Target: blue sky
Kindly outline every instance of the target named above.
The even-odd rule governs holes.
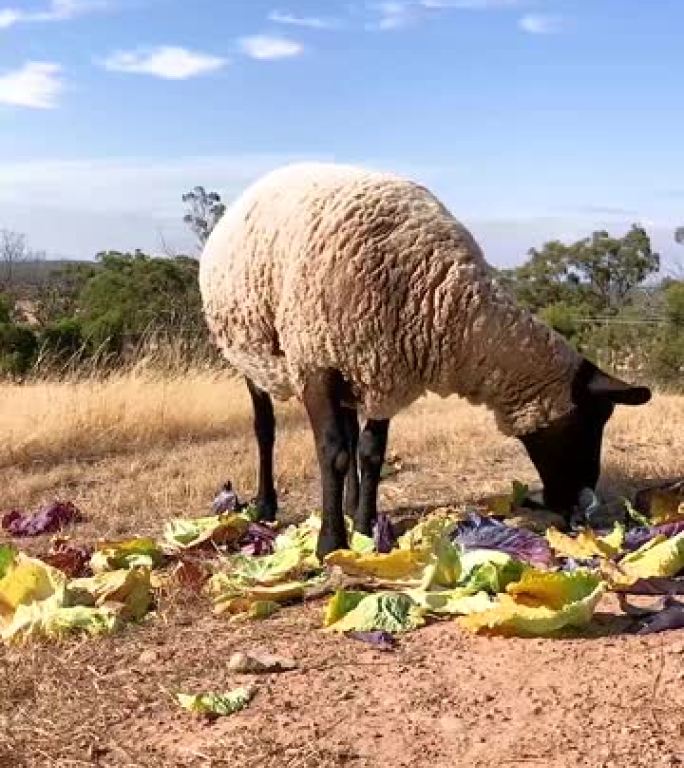
[[[684,223],[684,103],[680,95],[684,74],[684,2],[675,0],[193,0],[0,0],[0,226],[27,232],[31,244],[53,255],[86,258],[103,248],[188,249],[191,243],[182,223],[181,193],[198,183],[219,190],[229,202],[250,181],[272,167],[301,158],[357,163],[404,173],[430,185],[482,243],[493,264],[519,262],[529,247],[550,238],[575,239],[600,226],[620,233],[634,220],[645,224],[670,265],[681,258],[671,236],[675,226]]]

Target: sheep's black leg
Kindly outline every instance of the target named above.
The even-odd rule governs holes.
[[[345,478],[350,467],[350,452],[345,426],[345,416],[341,401],[342,378],[337,371],[326,370],[318,373],[308,381],[304,389],[303,399],[310,421],[314,436],[321,477],[322,501],[322,523],[317,545],[317,554],[320,559],[334,550],[347,548],[347,536],[343,512],[343,494]]]
[[[357,513],[359,502],[359,473],[357,457],[359,434],[359,426],[357,412],[353,409],[344,407],[345,425],[350,457],[349,468],[346,479],[345,492],[345,510],[346,514],[354,518]]]
[[[372,535],[372,528],[377,516],[377,494],[388,440],[389,420],[377,420],[369,419],[360,435],[358,451],[361,479],[359,508],[355,520],[355,529],[363,534]]]
[[[272,401],[269,394],[255,385],[248,377],[246,380],[252,401],[254,413],[254,428],[257,440],[259,461],[257,494],[255,502],[259,513],[259,519],[267,521],[275,521],[277,512],[277,496],[274,484],[273,471],[273,457],[275,438],[275,419]]]

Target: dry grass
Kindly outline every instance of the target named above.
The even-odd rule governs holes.
[[[228,476],[245,495],[254,491],[254,448],[250,405],[244,384],[226,374],[204,371],[174,376],[135,372],[99,380],[0,387],[0,421],[5,439],[0,447],[0,476],[6,483],[5,505],[31,505],[54,493],[73,497],[85,507],[108,511],[97,515],[92,525],[114,530],[158,526],[160,517],[198,512],[205,507],[218,483]],[[505,487],[513,477],[534,482],[535,474],[518,442],[500,436],[488,411],[472,407],[460,400],[428,397],[395,419],[391,428],[390,451],[404,458],[405,471],[382,486],[385,506],[422,505],[473,498]],[[604,460],[608,480],[622,490],[633,480],[684,475],[684,410],[681,397],[659,395],[646,408],[619,408],[608,430]],[[277,460],[278,483],[286,508],[316,503],[316,471],[310,432],[301,407],[296,402],[277,406],[278,433]]]

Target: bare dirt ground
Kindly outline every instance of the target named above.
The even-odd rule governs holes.
[[[161,602],[145,622],[110,638],[0,649],[0,766],[243,766],[313,767],[430,766],[666,767],[684,765],[684,633],[680,631],[642,637],[627,635],[611,597],[606,600],[591,631],[580,637],[550,640],[483,638],[466,634],[451,621],[437,623],[403,637],[394,653],[382,653],[349,639],[320,633],[322,602],[285,609],[268,621],[237,625],[212,615],[209,604],[197,595],[178,593]],[[56,495],[74,500],[88,518],[70,531],[77,542],[138,533],[159,533],[166,518],[204,513],[220,480],[230,476],[247,497],[253,490],[254,462],[249,413],[242,388],[212,373],[178,380],[131,378],[96,384],[0,388],[0,417],[6,442],[0,449],[2,507],[33,506]],[[416,514],[426,507],[460,503],[508,488],[512,478],[534,482],[534,473],[517,443],[500,437],[489,414],[459,402],[428,399],[393,423],[389,449],[402,458],[402,470],[382,485],[383,506],[400,514]],[[603,485],[608,493],[624,493],[654,479],[684,476],[684,400],[662,396],[643,409],[620,409],[608,432]],[[285,519],[300,519],[317,504],[316,473],[308,431],[297,406],[279,408],[278,471]],[[245,711],[210,724],[178,710],[172,695],[178,691],[227,690],[252,680],[258,683],[257,695]],[[233,651],[261,649],[294,657],[299,665],[294,672],[247,677],[231,672],[226,664]],[[48,549],[47,536],[24,545],[32,552]]]

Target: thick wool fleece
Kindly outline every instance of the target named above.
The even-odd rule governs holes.
[[[402,178],[345,166],[308,164],[287,166],[268,175],[245,192],[220,221],[208,241],[200,264],[200,284],[205,312],[212,335],[232,365],[278,399],[301,396],[308,377],[319,368],[338,369],[351,386],[361,412],[372,418],[390,418],[428,390],[446,396],[455,393],[492,408],[504,433],[522,435],[547,425],[572,410],[571,383],[581,358],[563,339],[516,305],[512,298],[496,283],[474,238],[427,189]]]

